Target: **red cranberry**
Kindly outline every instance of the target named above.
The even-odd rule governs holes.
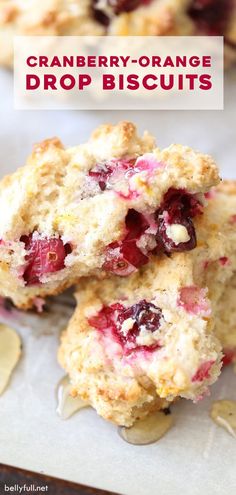
[[[22,236],[21,241],[25,243],[25,250],[27,251],[26,260],[26,268],[23,276],[27,285],[32,285],[39,284],[42,275],[56,272],[64,268],[65,266],[64,262],[66,257],[71,251],[69,244],[64,245],[62,240],[59,238],[42,238],[34,239],[32,235],[27,236]]]
[[[212,361],[207,361],[201,364],[199,368],[195,374],[192,378],[192,382],[201,382],[204,380],[209,378],[210,377],[210,373],[212,366],[214,363],[214,361],[210,360]]]
[[[94,316],[88,319],[90,325],[98,330],[104,331],[108,328],[110,328],[114,330],[116,329],[116,323],[117,312],[118,314],[123,311],[123,307],[120,303],[116,303],[109,306],[105,306]]]
[[[226,366],[235,362],[236,358],[236,349],[224,349],[224,354],[222,360],[223,366]]]
[[[210,35],[223,35],[227,26],[227,24],[230,18],[230,13],[233,8],[233,0],[192,0],[192,4],[189,10],[189,14],[196,24],[199,31],[206,33]]]
[[[187,216],[194,217],[197,215],[202,213],[203,207],[195,196],[187,192],[183,189],[170,188],[164,196],[164,200],[161,206],[162,209],[168,211],[169,219],[170,223],[174,223],[175,217]]]
[[[97,7],[98,0],[92,0],[92,14],[95,20],[102,25],[106,27],[108,27],[110,23],[110,19],[108,15]]]
[[[230,265],[230,259],[228,257],[224,256],[219,258],[219,262],[221,265],[222,266],[226,266]]]
[[[164,196],[164,200],[156,213],[157,229],[156,239],[157,241],[157,247],[154,252],[160,252],[160,251],[168,253],[175,252],[181,252],[194,249],[196,246],[196,235],[194,226],[192,220],[196,215],[202,213],[202,207],[197,199],[192,195],[187,193],[183,190],[178,190],[171,187]],[[179,224],[185,227],[190,238],[188,241],[177,244],[167,235],[167,227],[174,224]]]
[[[97,165],[92,169],[89,172],[89,176],[96,180],[96,181],[103,192],[106,188],[107,179],[109,178],[113,171],[113,169],[110,165],[105,163],[106,164]]]
[[[129,210],[126,220],[126,234],[123,240],[112,243],[106,248],[106,260],[103,267],[106,270],[121,276],[125,276],[129,275],[148,262],[148,257],[149,253],[158,254],[161,252],[168,254],[174,252],[181,252],[194,249],[196,245],[196,234],[192,219],[195,216],[202,213],[202,206],[196,198],[196,197],[182,190],[178,190],[171,188],[165,195],[162,204],[155,214],[154,227],[154,231],[146,217],[133,209]],[[185,227],[188,233],[189,239],[188,241],[177,244],[167,235],[167,227],[174,224],[179,224]],[[145,253],[138,247],[137,243],[140,239],[150,228],[154,239],[156,240],[156,247],[150,251]]]
[[[145,328],[148,331],[153,332],[159,328],[160,324],[160,320],[162,313],[161,309],[157,307],[153,304],[149,303],[145,300],[143,300],[129,308],[123,310],[118,316],[118,321],[121,326],[126,319],[130,318],[135,321],[132,329],[130,329],[126,335],[121,338],[126,341],[130,341],[134,342],[137,336],[139,335],[141,327]]]
[[[193,286],[188,286],[182,287],[179,291],[178,305],[184,309],[188,313],[197,315],[200,314],[203,316],[208,317],[211,313],[211,308],[209,304],[209,300],[207,298],[207,289],[192,285]]]
[[[103,266],[104,270],[114,273],[120,276],[125,276],[129,275],[148,262],[148,257],[141,251],[137,245],[137,242],[145,231],[149,226],[144,217],[144,216],[135,210],[131,209],[128,213],[126,219],[126,229],[127,233],[125,237],[122,241],[111,243],[106,250],[106,260]]]
[[[142,328],[144,328],[148,331],[153,332],[159,328],[162,315],[161,309],[151,303],[149,303],[145,300],[143,300],[138,303],[130,307],[126,308],[122,305],[118,303],[110,306],[104,306],[98,314],[88,320],[91,326],[104,333],[109,329],[112,333],[113,337],[123,348],[126,356],[135,350],[142,350],[151,352],[160,347],[159,343],[156,343],[150,346],[137,344],[136,340]],[[122,332],[122,324],[130,317],[134,322],[132,327],[125,333]]]
[[[125,222],[126,224],[127,234],[125,238],[126,241],[139,239],[144,232],[149,228],[149,224],[145,218],[142,214],[133,209],[130,209],[127,214]]]
[[[116,14],[120,14],[122,12],[128,12],[132,11],[141,6],[150,4],[152,0],[108,0],[108,3],[113,7],[114,11]]]
[[[194,249],[196,246],[196,238],[195,229],[192,220],[189,218],[188,220],[184,219],[173,223],[179,223],[186,228],[187,231],[190,238],[187,242],[182,242],[176,245],[173,240],[168,237],[166,231],[167,226],[163,218],[159,220],[157,236],[156,237],[157,241],[157,245],[156,252],[163,251],[167,253],[178,252],[188,251]]]
[[[155,228],[150,223],[145,216],[133,209],[130,209],[126,217],[126,234],[122,240],[114,242],[107,246],[105,255],[106,259],[103,266],[104,270],[108,271],[121,276],[128,276],[139,268],[147,263],[150,252],[157,253],[162,252],[167,253],[171,253],[176,251],[181,252],[193,249],[196,245],[196,238],[195,229],[192,220],[196,215],[202,213],[202,207],[196,197],[187,193],[183,190],[178,190],[171,188],[165,195],[164,199],[160,207],[155,214],[154,224]],[[174,224],[180,224],[186,228],[189,237],[189,241],[176,244],[167,234],[167,227]],[[156,240],[156,248],[144,253],[137,244],[141,237],[149,230],[149,234]],[[107,176],[111,173],[108,169],[105,172]],[[101,181],[101,173],[98,180]]]
[[[103,269],[110,272],[120,276],[125,276],[129,275],[148,262],[148,257],[144,255],[141,251],[136,245],[136,241],[130,241],[126,242],[124,241],[120,243],[116,242],[109,245],[106,251],[106,260],[103,266]]]

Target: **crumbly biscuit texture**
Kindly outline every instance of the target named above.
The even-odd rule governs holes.
[[[210,304],[208,300],[207,293],[204,289],[196,289],[191,268],[185,263],[184,255],[174,255],[175,261],[165,259],[159,267],[155,262],[141,274],[133,276],[128,280],[108,280],[101,283],[91,280],[80,286],[77,295],[78,304],[75,314],[62,338],[62,342],[59,354],[59,361],[70,376],[73,396],[77,394],[86,400],[106,419],[129,427],[137,418],[145,416],[154,409],[165,407],[179,397],[198,400],[207,392],[208,386],[216,380],[220,370],[220,344],[211,333],[212,321],[209,311]],[[185,289],[190,291],[194,288],[196,293],[192,296],[201,298],[200,307],[194,314],[185,310],[181,303],[181,291]],[[135,321],[134,312],[145,315],[146,323],[141,325],[134,345],[132,338],[132,329]],[[122,335],[120,340],[110,324],[110,313],[104,309],[108,307],[114,314],[114,319]],[[154,332],[148,330],[148,323],[159,311],[162,315]],[[120,326],[119,319],[125,310],[128,317]],[[135,309],[130,317],[130,308]],[[129,345],[129,335],[132,341]]]
[[[211,158],[182,145],[172,145],[162,151],[155,147],[154,140],[147,132],[140,138],[134,125],[128,121],[114,126],[104,124],[94,132],[88,143],[66,150],[58,139],[51,139],[36,145],[26,165],[14,174],[3,179],[0,184],[0,291],[2,296],[11,298],[17,306],[27,308],[33,304],[34,298],[54,294],[75,283],[82,276],[112,273],[127,276],[147,262],[154,249],[158,258],[163,233],[171,221],[165,208],[169,208],[172,216],[182,218],[178,200],[191,218],[200,214],[204,203],[203,194],[219,181],[216,165]],[[182,229],[179,223],[174,229],[172,244],[177,249],[193,249],[195,245],[194,218],[184,219]],[[177,214],[172,206],[177,203]],[[156,234],[160,228],[159,242]],[[168,206],[160,208],[167,201]]]
[[[110,18],[110,23],[108,27],[108,33],[113,35],[134,36],[142,35],[143,36],[169,36],[184,35],[188,36],[193,34],[193,24],[188,15],[187,14],[188,0],[154,0],[146,3],[142,3],[135,9],[127,12],[123,11],[116,15],[112,9],[108,5],[107,1],[103,2],[104,10]]]
[[[216,315],[216,322],[215,333],[222,345],[224,354],[224,363],[229,364],[236,361],[236,309],[235,305],[236,297],[236,276],[234,275],[230,280],[227,285],[220,300],[219,299]]]
[[[221,347],[219,339],[225,348],[223,333],[227,334],[227,326],[232,315],[231,328],[235,320],[230,310],[234,305],[233,300],[226,302],[229,283],[231,287],[231,296],[235,295],[234,285],[236,265],[235,240],[236,205],[235,182],[225,182],[207,195],[208,205],[197,223],[198,247],[189,253],[176,253],[169,258],[164,257],[157,263],[154,259],[149,265],[127,279],[114,278],[101,282],[93,279],[82,281],[77,291],[77,308],[67,330],[63,335],[58,359],[70,376],[73,395],[77,394],[89,401],[103,417],[116,423],[129,426],[139,417],[145,415],[154,408],[165,407],[164,400],[170,403],[178,397],[182,397],[197,400],[207,393],[208,386],[217,379],[221,366]],[[227,342],[228,347],[234,345],[234,336],[230,335]]]
[[[104,27],[96,21],[92,15],[92,8],[90,0],[49,0],[45,1],[35,0],[0,0],[0,63],[8,66],[12,66],[13,50],[13,37],[17,35],[60,36],[69,36],[100,35],[104,34]]]
[[[216,320],[215,327],[215,333],[222,345],[224,354],[224,363],[229,364],[232,362],[236,362],[236,308],[235,304],[236,298],[236,274],[234,270],[233,263],[231,262],[230,255],[226,258],[222,258],[221,262],[223,262],[227,268],[232,270],[231,275],[227,281],[222,294],[221,297],[217,297],[217,303],[215,307]],[[217,188],[222,194],[226,194],[226,201],[224,207],[227,212],[229,202],[234,205],[234,213],[230,217],[230,224],[235,230],[236,224],[236,181],[225,181]]]

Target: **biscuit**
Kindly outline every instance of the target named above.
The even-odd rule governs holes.
[[[235,350],[235,334],[230,336],[228,325],[235,326],[235,296],[236,244],[236,182],[226,181],[206,195],[208,203],[203,214],[196,220],[197,248],[187,253],[176,253],[168,257],[163,255],[158,261],[154,257],[148,265],[128,278],[115,277],[102,281],[91,279],[82,281],[76,292],[77,309],[62,339],[59,355],[59,362],[69,374],[73,395],[77,394],[90,403],[103,418],[129,427],[137,418],[142,417],[154,408],[166,407],[165,401],[170,403],[180,397],[197,400],[206,394],[208,388],[219,376],[221,365],[221,342],[224,348]],[[228,289],[229,283],[232,299],[228,301]]]
[[[31,36],[35,35],[40,36],[73,36],[102,35],[105,33],[102,24],[97,22],[92,13],[91,0],[49,0],[45,1],[37,0],[26,1],[18,0],[0,0],[0,64],[11,67],[13,56],[13,37],[19,35]]]
[[[219,181],[218,171],[213,159],[182,145],[173,145],[163,150],[156,148],[152,137],[147,132],[140,138],[134,125],[129,122],[122,122],[115,126],[103,125],[94,132],[88,143],[66,150],[58,139],[47,140],[36,146],[26,165],[14,174],[3,179],[0,184],[0,296],[11,298],[15,305],[25,309],[31,307],[37,298],[58,293],[77,282],[81,277],[95,275],[103,277],[112,273],[121,276],[128,276],[147,263],[154,252],[157,257],[164,252],[168,253],[192,250],[196,245],[195,221],[202,213],[204,206],[204,193]]]

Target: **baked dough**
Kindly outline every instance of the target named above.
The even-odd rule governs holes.
[[[222,345],[224,354],[223,360],[224,364],[236,363],[236,273],[233,272],[227,283],[222,295],[217,302],[215,310],[216,312],[216,319],[215,332]],[[220,187],[231,199],[229,200],[235,205],[234,209],[235,213],[231,216],[231,224],[236,226],[236,181],[224,181]],[[230,263],[230,257],[229,260],[224,260],[225,263]]]
[[[91,0],[14,0],[0,0],[0,64],[11,67],[13,56],[13,37],[18,35],[59,36],[74,36],[101,35],[105,34],[104,28],[101,24],[97,22],[92,14]]]
[[[223,347],[224,356],[223,361],[225,365],[230,364],[236,362],[236,275],[233,275],[226,287],[222,296],[219,301],[217,309],[216,318],[216,334],[220,341]]]
[[[59,362],[69,374],[73,395],[77,394],[92,404],[100,415],[109,420],[122,425],[130,426],[137,418],[147,414],[154,408],[166,406],[162,401],[172,401],[179,397],[197,400],[207,393],[208,386],[216,380],[220,372],[221,348],[217,335],[225,348],[235,348],[236,340],[225,339],[229,333],[228,322],[233,328],[235,312],[232,300],[228,305],[228,287],[231,283],[231,294],[236,293],[236,289],[232,287],[236,269],[236,182],[225,182],[207,194],[208,205],[196,222],[198,246],[188,253],[177,253],[151,262],[129,278],[113,278],[102,281],[88,279],[81,282],[76,294],[77,308],[67,330],[63,335],[59,355]]]
[[[218,170],[212,158],[181,145],[172,145],[162,151],[155,146],[154,139],[146,132],[142,137],[138,136],[135,126],[129,122],[122,122],[117,125],[103,125],[94,132],[88,143],[66,150],[58,139],[47,140],[36,146],[26,165],[11,176],[5,177],[0,183],[0,295],[11,298],[17,307],[28,308],[34,304],[36,298],[58,293],[77,282],[82,276],[97,275],[103,277],[111,273],[121,276],[129,275],[148,262],[151,253],[155,252],[158,259],[160,252],[186,251],[195,248],[195,221],[202,213],[204,201],[203,194],[219,181]]]

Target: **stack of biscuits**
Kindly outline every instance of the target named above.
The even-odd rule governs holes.
[[[46,297],[63,292],[66,288],[74,286],[77,305],[75,312],[61,339],[59,361],[69,375],[72,395],[80,397],[95,408],[101,416],[119,425],[130,426],[137,420],[156,410],[164,409],[180,397],[196,402],[205,396],[220,374],[223,360],[230,362],[236,358],[236,311],[234,305],[236,290],[236,182],[228,181],[220,182],[217,166],[211,157],[179,144],[174,144],[162,150],[156,146],[154,138],[146,132],[141,137],[132,123],[122,122],[116,125],[104,125],[98,128],[87,143],[66,149],[56,137],[36,145],[25,166],[0,182],[0,296],[11,299],[15,306],[26,310],[34,306],[41,310]]]

